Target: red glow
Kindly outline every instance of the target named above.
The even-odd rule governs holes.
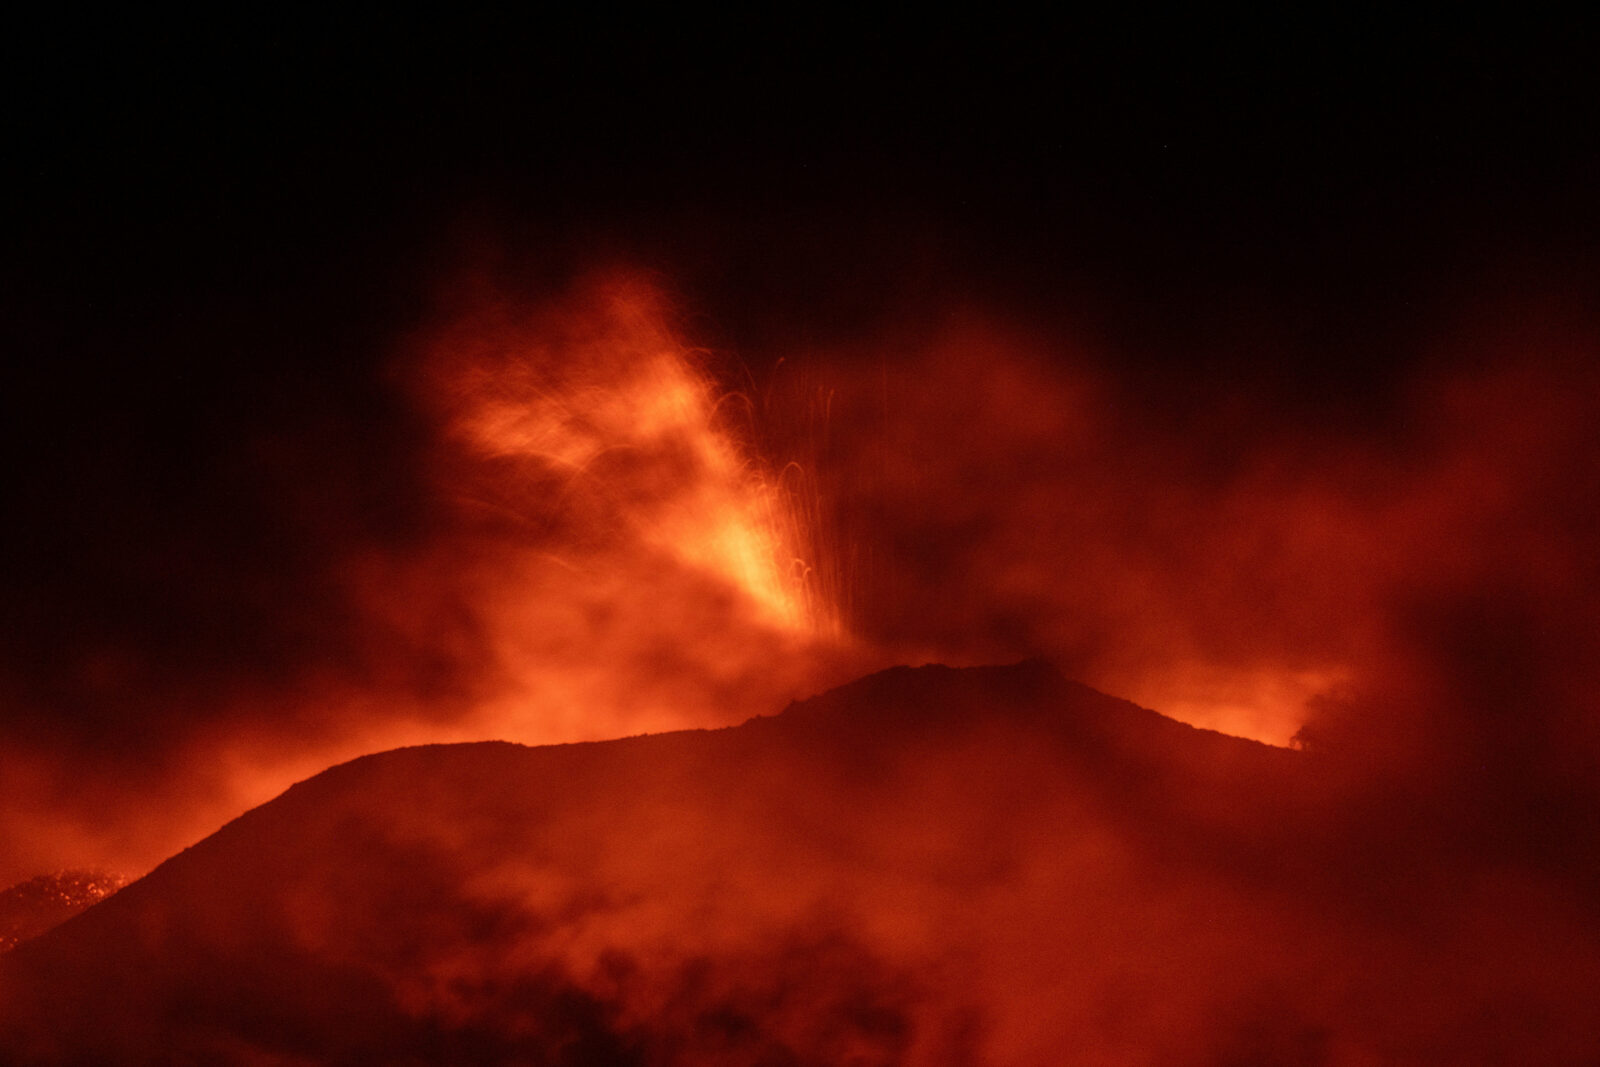
[[[1086,680],[1197,725],[1306,750],[1290,752],[1198,732],[1065,683],[1036,664],[1002,672],[890,672],[772,722],[578,748],[419,750],[341,769],[267,807],[298,819],[209,873],[181,874],[129,923],[247,944],[258,913],[307,960],[359,960],[383,975],[380,1011],[500,1042],[570,1024],[565,1007],[530,1023],[505,996],[543,974],[570,1004],[604,1006],[597,1033],[707,1049],[706,1011],[749,1017],[750,1040],[832,1058],[1047,1063],[1067,1033],[1113,1060],[1126,1047],[1176,1051],[1210,1041],[1247,1059],[1318,1048],[1332,1059],[1384,1058],[1411,1040],[1449,1048],[1464,1004],[1527,995],[1561,1013],[1564,989],[1591,985],[1593,931],[1536,837],[1509,835],[1480,795],[1528,805],[1549,790],[1582,791],[1594,764],[1573,705],[1594,673],[1585,637],[1518,646],[1519,628],[1581,608],[1582,557],[1551,503],[1567,485],[1582,414],[1560,367],[1419,376],[1405,448],[1266,424],[1248,451],[1197,460],[1211,416],[1169,427],[1132,402],[1088,355],[976,312],[871,341],[884,356],[789,352],[752,401],[719,385],[655,291],[614,277],[532,304],[485,285],[460,292],[399,368],[426,419],[433,526],[409,546],[348,554],[339,573],[372,638],[368,678],[305,678],[289,719],[306,731],[287,746],[280,694],[236,692],[228,715],[187,737],[191,774],[112,825],[43,817],[20,834],[41,858],[80,849],[135,870],[334,761],[406,745],[503,737],[538,745],[735,723],[885,661],[1050,658]],[[1373,956],[1434,995],[1419,1025],[1369,972]],[[433,946],[425,963],[367,952],[387,923]],[[418,685],[409,652],[445,650],[437,686]],[[354,782],[337,819],[307,801],[330,782]],[[19,763],[41,795],[69,786],[43,760]],[[1540,923],[1494,925],[1507,900],[1541,911]],[[1468,881],[1471,900],[1440,906],[1436,877]],[[1539,1039],[1555,1055],[1586,1047],[1580,1027]],[[260,811],[204,843],[202,858],[255,827]],[[1482,609],[1464,596],[1489,577],[1511,590]],[[411,761],[432,769],[367,782],[368,770]],[[260,863],[300,871],[280,893]],[[1458,971],[1439,962],[1438,942],[1473,960]],[[445,910],[410,904],[417,877]],[[1392,927],[1414,911],[1434,916],[1423,932]],[[1518,873],[1501,878],[1478,857],[1485,848]]]
[[[1174,420],[1159,418],[1063,330],[1024,329],[972,306],[926,321],[891,321],[853,347],[751,353],[743,392],[717,383],[734,356],[696,350],[668,300],[637,277],[621,273],[536,301],[481,281],[455,285],[395,368],[424,419],[429,525],[407,543],[332,545],[333,571],[358,627],[359,670],[291,673],[285,684],[173,687],[162,700],[209,713],[166,759],[83,788],[84,771],[20,744],[7,755],[9,877],[91,863],[134,873],[328,763],[396,745],[503,737],[541,744],[734,722],[875,667],[897,662],[983,663],[1043,655],[1085,681],[1200,726],[1285,745],[1318,710],[1377,687],[1416,707],[1447,699],[1410,614],[1489,578],[1557,609],[1583,592],[1584,555],[1563,514],[1581,503],[1572,457],[1583,454],[1588,388],[1574,361],[1535,335],[1485,339],[1471,371],[1423,363],[1413,379],[1402,441],[1283,421],[1248,394]],[[1575,700],[1589,668],[1569,649],[1559,699]],[[145,686],[137,655],[120,673]]]
[[[80,18],[57,34],[13,28],[4,140],[13,161],[0,284],[0,1064],[543,1064],[549,1067],[875,1067],[1600,1065],[1600,220],[1600,69],[1586,35],[1450,19],[1285,29],[1094,20],[786,18],[776,35],[738,18],[577,18],[572,6],[532,28],[364,20],[351,29],[201,20],[132,35]]]
[[[528,491],[553,490],[577,507],[602,511],[621,528],[612,535],[724,584],[746,602],[757,625],[801,637],[836,629],[837,621],[809,578],[814,568],[801,556],[806,532],[795,527],[796,512],[754,455],[732,437],[731,418],[718,408],[740,399],[722,395],[689,348],[668,330],[660,297],[636,281],[605,284],[566,314],[577,320],[559,327],[571,341],[558,351],[535,322],[520,335],[508,324],[495,337],[472,337],[468,343],[477,356],[462,360],[440,341],[446,395],[453,397],[451,430],[479,455],[528,471]],[[517,486],[508,484],[494,503],[533,518],[550,506],[542,499],[517,500]]]

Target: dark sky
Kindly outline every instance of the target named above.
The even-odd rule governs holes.
[[[301,393],[299,375],[332,375],[331,390],[360,391],[365,372],[348,368],[401,323],[450,233],[476,224],[501,234],[514,255],[554,278],[602,248],[668,267],[736,341],[790,326],[806,305],[815,330],[884,302],[885,276],[911,274],[936,244],[943,272],[1016,301],[1073,309],[1111,337],[1128,364],[1214,361],[1297,388],[1359,390],[1414,339],[1403,334],[1434,307],[1478,288],[1589,276],[1597,152],[1586,36],[1569,28],[1397,24],[1175,25],[1129,18],[1119,23],[936,27],[874,24],[473,26],[103,25],[19,34],[9,46],[6,137],[19,187],[10,202],[5,278],[14,348],[36,352],[11,398],[65,377],[73,397],[21,404],[29,423],[75,410],[139,403],[260,402]],[[222,358],[219,334],[274,358]]]
[[[1574,27],[1342,20],[1334,24],[1174,24],[1134,16],[1096,23],[941,25],[795,18],[790,24],[565,19],[537,25],[107,22],[22,28],[4,44],[3,141],[11,166],[0,259],[5,593],[0,609],[4,734],[42,752],[89,752],[110,760],[196,728],[208,700],[250,681],[379,672],[339,582],[337,545],[403,553],[438,534],[421,470],[432,432],[391,369],[408,336],[428,326],[441,281],[475,261],[534,293],[615,261],[656,273],[692,312],[695,340],[761,368],[795,347],[843,345],[892,318],[971,301],[1010,321],[1073,331],[1150,426],[1187,426],[1236,393],[1283,425],[1322,424],[1381,440],[1407,433],[1405,397],[1437,337],[1511,319],[1592,325],[1600,155],[1592,38]],[[412,688],[445,671],[424,649],[408,662]]]
[[[776,25],[494,26],[106,25],[17,36],[8,59],[7,138],[21,188],[12,200],[6,274],[21,342],[128,366],[130,335],[206,347],[205,330],[317,324],[321,332],[393,329],[445,227],[492,226],[553,276],[607,244],[679,268],[692,295],[746,309],[715,315],[748,330],[809,298],[836,304],[861,275],[919,255],[909,244],[933,228],[953,274],[1018,297],[1096,307],[1129,359],[1241,329],[1233,319],[1258,306],[1299,324],[1291,378],[1340,357],[1354,374],[1369,372],[1414,310],[1507,269],[1563,275],[1593,267],[1588,225],[1597,158],[1585,35],[1556,26],[1534,35],[1495,25],[1119,25],[1018,26]]]

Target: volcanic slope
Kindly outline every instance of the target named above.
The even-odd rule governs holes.
[[[324,772],[243,816],[91,910],[0,959],[0,1061],[11,1063],[889,1064],[1579,1062],[1600,1050],[1581,990],[1600,988],[1594,927],[1543,886],[1452,871],[1439,880],[1415,843],[1357,828],[1310,756],[1191,728],[1065,680],[1043,663],[1007,667],[892,669],[738,727],[539,748],[489,743],[408,748],[366,757]],[[1540,910],[1531,924],[1507,917],[1506,902]]]

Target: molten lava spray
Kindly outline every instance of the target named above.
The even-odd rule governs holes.
[[[489,648],[486,699],[473,721],[501,736],[527,741],[596,737],[719,721],[814,686],[819,661],[842,648],[843,625],[815,562],[821,546],[791,483],[781,484],[752,450],[747,401],[720,390],[699,353],[675,334],[665,297],[636,278],[614,277],[583,285],[561,302],[532,309],[492,292],[479,293],[438,333],[421,343],[420,401],[438,417],[442,438],[434,474],[459,526],[451,560],[433,561],[412,580],[436,581],[442,567],[467,575],[464,597]]]
[[[722,396],[692,351],[667,328],[661,297],[636,281],[607,284],[590,297],[597,320],[568,327],[582,335],[557,348],[541,333],[496,338],[502,350],[480,354],[466,367],[450,369],[455,382],[442,391],[456,403],[453,428],[470,448],[519,472],[524,486],[508,485],[509,496],[553,489],[565,509],[578,508],[672,564],[712,577],[746,600],[756,623],[782,633],[805,636],[837,624],[810,578],[813,568],[799,555],[805,533],[794,524],[796,512],[734,437],[722,405],[738,398]],[[542,501],[505,502],[538,523]]]

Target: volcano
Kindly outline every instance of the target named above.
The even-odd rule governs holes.
[[[0,1044],[7,1062],[713,1064],[891,1064],[1495,1062],[1513,1050],[1543,1062],[1575,1062],[1600,1052],[1600,1031],[1581,991],[1600,981],[1594,930],[1552,885],[1507,870],[1462,870],[1403,819],[1354,829],[1334,774],[1316,756],[1192,728],[1070,681],[1042,662],[1005,667],[891,669],[738,726],[540,748],[495,742],[400,748],[333,767],[244,815],[97,906],[0,958]]]

